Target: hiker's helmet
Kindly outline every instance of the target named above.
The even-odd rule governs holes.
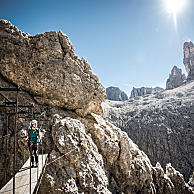
[[[37,121],[36,120],[32,120],[31,122],[31,126],[33,126],[35,123],[37,127]]]

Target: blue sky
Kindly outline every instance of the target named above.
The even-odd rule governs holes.
[[[175,28],[172,15],[167,12],[163,2],[166,0],[35,0],[31,1],[27,0],[1,0],[0,14],[0,18],[9,20],[21,30],[29,33],[33,35],[47,31],[56,30],[61,30],[68,35],[74,46],[76,54],[80,57],[86,58],[91,66],[94,73],[98,76],[100,81],[105,87],[112,86],[116,86],[125,91],[129,94],[132,87],[151,86],[161,86],[165,87],[166,80],[173,66],[176,65],[185,71],[183,64],[183,43],[189,40],[194,41],[194,0],[187,0],[185,7],[177,16],[177,28]]]

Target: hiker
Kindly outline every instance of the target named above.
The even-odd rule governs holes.
[[[30,126],[26,133],[28,145],[30,153],[32,166],[30,167],[34,167],[34,155],[35,157],[36,167],[38,166],[38,162],[37,147],[37,143],[40,142],[40,130],[37,126],[37,122],[36,120],[32,120],[30,124]]]

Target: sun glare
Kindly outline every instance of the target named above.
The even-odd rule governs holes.
[[[174,21],[174,24],[177,31],[177,15],[181,12],[182,12],[186,4],[186,1],[188,0],[164,0],[166,12],[172,16]]]
[[[186,0],[165,0],[165,3],[167,11],[168,12],[174,15],[174,14],[176,15],[183,10],[184,7],[186,2],[184,1]]]

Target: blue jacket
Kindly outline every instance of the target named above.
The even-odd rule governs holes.
[[[39,137],[40,129],[39,128],[33,129],[29,128],[27,131],[28,137],[28,142],[37,143],[39,142]]]

